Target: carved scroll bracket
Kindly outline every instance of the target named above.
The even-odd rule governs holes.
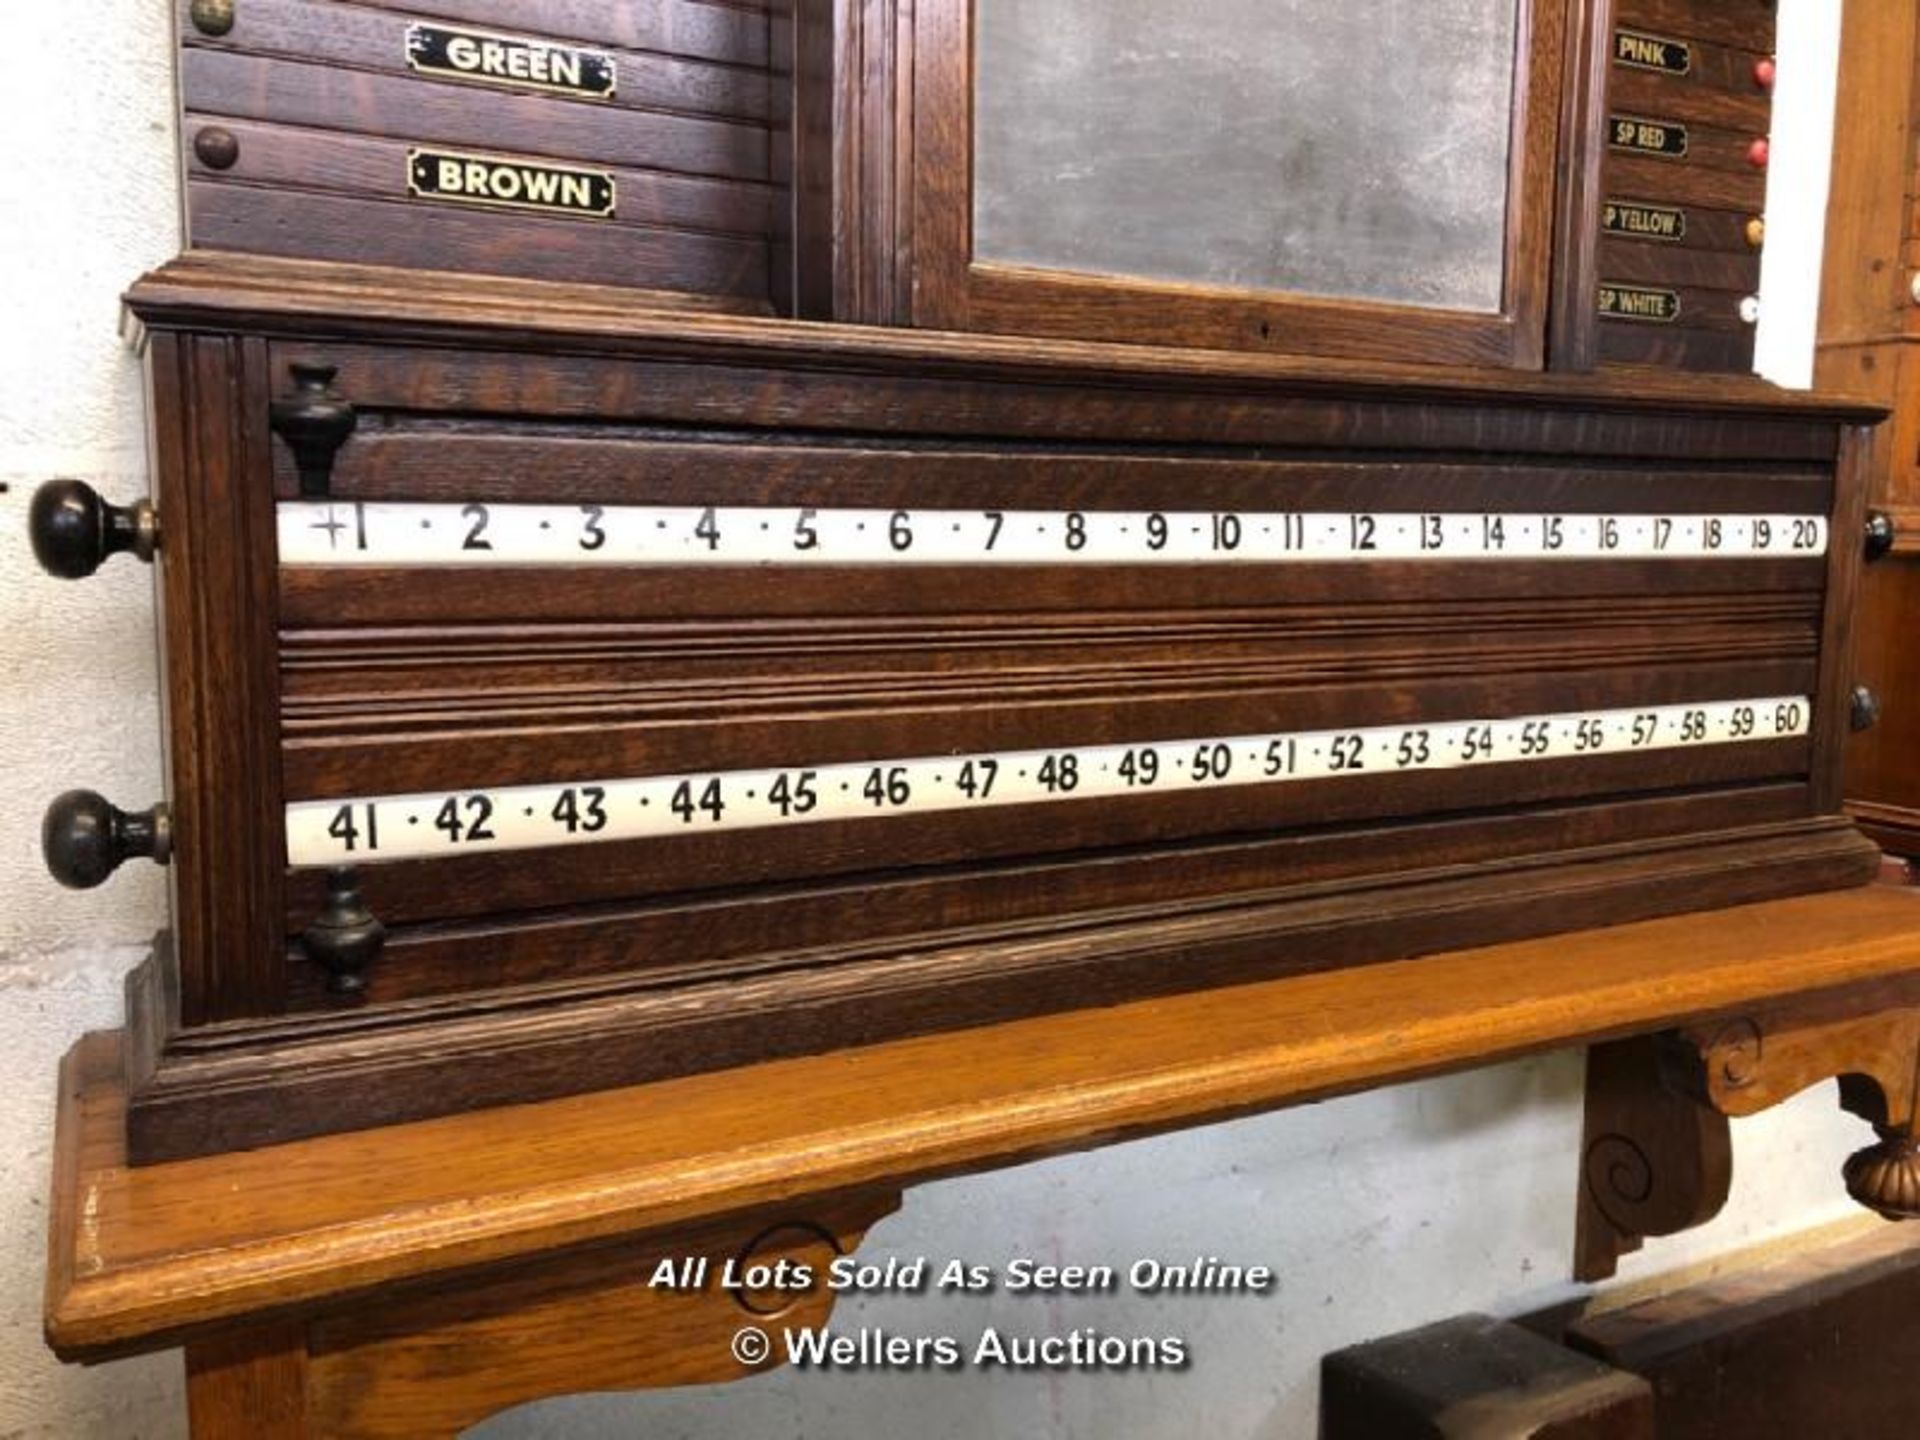
[[[1900,994],[1878,986],[1871,992],[1809,998],[1671,1032],[1598,1045],[1590,1051],[1574,1274],[1584,1281],[1612,1276],[1619,1256],[1639,1248],[1644,1237],[1678,1233],[1710,1220],[1725,1204],[1733,1172],[1728,1120],[1759,1113],[1828,1078],[1838,1078],[1842,1107],[1873,1125],[1879,1140],[1850,1156],[1842,1173],[1847,1192],[1860,1204],[1890,1219],[1920,1218],[1920,1000],[1908,985]]]

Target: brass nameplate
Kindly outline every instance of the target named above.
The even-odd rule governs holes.
[[[1677,76],[1687,76],[1691,70],[1691,48],[1686,42],[1618,28],[1614,36],[1613,61],[1620,65]]]
[[[1683,158],[1688,152],[1688,135],[1686,127],[1678,123],[1625,115],[1611,115],[1609,119],[1609,144],[1615,150],[1674,159]]]
[[[1609,200],[1603,205],[1603,233],[1631,239],[1676,242],[1684,240],[1687,232],[1686,213],[1680,208]]]
[[[1674,291],[1660,288],[1602,284],[1599,293],[1599,312],[1602,316],[1670,325],[1678,320],[1681,310],[1680,296]]]
[[[408,190],[413,197],[577,217],[607,218],[613,215],[616,204],[615,178],[609,173],[505,157],[414,149],[408,154]]]
[[[407,29],[407,65],[418,73],[516,89],[536,89],[583,99],[606,100],[614,97],[617,77],[615,60],[605,53],[555,45],[539,41],[417,23]]]

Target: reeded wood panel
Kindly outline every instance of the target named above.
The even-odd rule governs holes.
[[[297,934],[317,904],[316,864],[353,863],[395,938],[372,991],[376,1003],[480,984],[556,983],[616,972],[708,977],[843,959],[944,929],[1030,924],[1065,904],[1092,913],[1379,876],[1407,862],[1368,837],[1418,818],[1429,862],[1477,860],[1805,816],[1834,481],[1831,462],[1785,458],[1761,428],[1739,446],[1711,420],[1637,422],[1613,435],[1550,409],[1477,425],[1502,454],[1444,449],[1459,415],[1437,406],[1385,406],[1339,423],[1376,449],[1335,456],[1257,438],[1283,417],[1246,402],[1168,409],[1164,394],[1115,394],[1091,417],[1084,400],[1014,385],[966,439],[918,429],[967,396],[960,382],[916,382],[911,410],[828,377],[742,377],[723,396],[831,429],[736,429],[704,423],[670,373],[579,361],[509,369],[492,356],[337,347],[341,391],[362,408],[325,500],[300,499],[290,454],[279,454],[284,794],[301,814],[287,926]],[[1517,727],[1488,751],[1472,725]],[[1286,411],[1295,435],[1312,435],[1311,407]],[[305,1004],[326,1003],[300,966]]]

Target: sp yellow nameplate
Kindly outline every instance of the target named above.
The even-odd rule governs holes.
[[[1609,200],[1603,205],[1603,233],[1630,239],[1676,243],[1684,240],[1687,232],[1686,212],[1678,207],[1664,206]]]
[[[1681,159],[1687,155],[1689,146],[1688,133],[1685,126],[1676,122],[1655,120],[1634,116],[1617,114],[1609,117],[1609,143],[1614,150],[1669,159]]]
[[[582,99],[604,101],[614,97],[617,80],[616,64],[612,56],[601,52],[556,45],[541,41],[428,24],[413,24],[407,30],[406,55],[409,67],[418,73],[517,90],[540,90]]]
[[[1677,76],[1687,76],[1691,71],[1691,48],[1686,42],[1624,29],[1615,30],[1613,58],[1615,64]]]
[[[1076,511],[298,501],[277,506],[279,560],[294,566],[570,566],[1138,564],[1793,558],[1825,553],[1827,521],[1815,515],[1143,511]]]
[[[991,807],[1179,793],[1203,789],[1454,769],[1805,737],[1809,732],[1812,702],[1802,695],[1744,700],[1401,725],[883,759],[771,769],[754,769],[303,802],[285,808],[289,864],[302,867],[414,859],[834,821],[854,821]]]
[[[615,178],[609,173],[508,157],[415,149],[408,153],[408,189],[414,198],[586,218],[612,217],[616,207]]]
[[[1681,301],[1677,292],[1663,288],[1618,285],[1601,285],[1599,293],[1599,313],[1604,317],[1668,324],[1676,322],[1681,314]]]

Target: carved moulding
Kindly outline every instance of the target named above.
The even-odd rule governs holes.
[[[1920,1006],[1910,986],[1816,996],[1651,1036],[1594,1045],[1590,1053],[1576,1235],[1575,1277],[1592,1281],[1613,1275],[1619,1256],[1639,1248],[1644,1236],[1676,1234],[1710,1220],[1726,1202],[1733,1170],[1728,1120],[1759,1113],[1828,1078],[1838,1078],[1842,1108],[1872,1123],[1879,1139],[1850,1156],[1842,1171],[1847,1192],[1860,1204],[1889,1219],[1920,1218],[1920,1137],[1916,1137],[1916,1111],[1920,1109]]]

